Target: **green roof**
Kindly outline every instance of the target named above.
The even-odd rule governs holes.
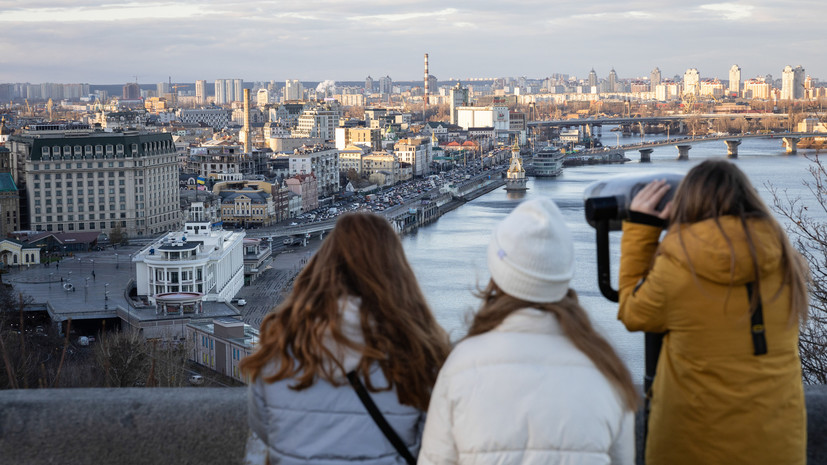
[[[16,192],[18,190],[10,173],[0,173],[0,192]]]

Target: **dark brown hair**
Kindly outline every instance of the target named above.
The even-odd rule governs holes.
[[[723,216],[733,216],[739,218],[744,231],[753,263],[755,276],[755,287],[749,311],[754,311],[761,295],[761,284],[757,259],[757,255],[748,220],[756,218],[766,221],[770,225],[782,247],[782,266],[784,270],[784,284],[790,286],[791,319],[805,321],[808,313],[808,302],[807,283],[810,277],[807,262],[792,245],[782,227],[774,217],[746,176],[735,164],[722,159],[710,159],[704,161],[691,169],[684,178],[678,187],[673,200],[670,221],[670,233],[677,233],[687,259],[690,260],[681,233],[682,226],[706,220],[713,220],[730,247],[733,263],[735,259],[732,242],[721,226],[719,218]],[[689,260],[690,270],[692,265]]]
[[[526,301],[512,296],[504,292],[491,280],[486,288],[479,293],[483,302],[471,325],[467,337],[478,335],[492,330],[501,324],[503,320],[514,312],[526,308],[534,308],[554,315],[566,336],[573,344],[578,349],[589,358],[603,375],[612,384],[623,400],[629,410],[636,411],[639,401],[639,394],[626,367],[609,343],[594,329],[586,312],[580,305],[575,291],[571,288],[561,301],[553,303],[538,303]]]
[[[400,403],[425,410],[439,370],[450,349],[447,335],[437,323],[429,308],[407,261],[399,238],[388,222],[377,215],[365,213],[349,213],[340,218],[332,232],[296,279],[291,293],[281,305],[263,319],[260,330],[260,339],[257,351],[240,362],[241,369],[254,380],[261,375],[263,368],[275,359],[277,368],[274,374],[263,379],[269,383],[291,378],[296,381],[290,388],[301,390],[309,387],[320,377],[336,385],[342,384],[339,362],[324,344],[325,338],[331,338],[337,345],[355,350],[362,355],[357,371],[372,392],[396,388]],[[359,310],[364,344],[359,344],[346,338],[341,331],[342,317],[339,299],[353,295],[362,299]],[[389,382],[389,386],[377,387],[370,383],[369,370],[374,363],[378,364]]]

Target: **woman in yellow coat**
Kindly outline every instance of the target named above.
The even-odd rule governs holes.
[[[660,180],[649,184],[632,200],[630,220],[624,222],[621,246],[619,318],[629,330],[665,334],[650,397],[651,405],[646,453],[646,465],[671,464],[804,464],[806,460],[806,417],[798,343],[798,324],[806,318],[808,305],[806,283],[809,276],[806,262],[791,245],[784,232],[741,170],[726,160],[708,160],[691,169],[677,189],[673,200],[660,212],[655,208],[670,187]],[[659,244],[664,223],[668,218],[670,227]]]

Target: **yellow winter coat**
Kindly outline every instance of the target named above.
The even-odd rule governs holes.
[[[666,332],[651,393],[651,408],[645,464],[804,464],[806,460],[806,417],[798,343],[798,323],[790,315],[790,294],[788,286],[782,286],[783,278],[781,243],[768,222],[757,219],[748,222],[756,250],[760,278],[767,351],[766,355],[754,356],[746,283],[754,281],[754,267],[740,220],[735,217],[720,217],[719,221],[730,243],[711,219],[682,227],[683,246],[677,232],[671,230],[665,235],[657,255],[660,227],[624,222],[621,246],[619,318],[630,331]]]

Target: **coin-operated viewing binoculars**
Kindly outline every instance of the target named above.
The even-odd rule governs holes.
[[[632,200],[646,185],[655,180],[664,180],[671,186],[655,209],[661,211],[672,198],[683,176],[682,174],[668,173],[647,173],[642,174],[617,176],[593,183],[585,189],[585,213],[587,221],[596,231],[597,264],[598,282],[601,293],[611,302],[618,302],[619,298],[618,291],[613,288],[611,283],[609,245],[609,232],[621,230],[623,220],[629,218],[629,208]],[[645,363],[644,392],[649,393],[655,376],[657,363],[662,343],[663,335],[659,333],[645,333]],[[648,420],[649,403],[647,394],[645,415]]]
[[[618,302],[618,292],[611,286],[609,256],[609,232],[622,230],[622,221],[628,218],[630,204],[635,195],[650,182],[656,180],[665,180],[671,187],[660,201],[656,209],[661,212],[672,197],[684,175],[672,173],[649,173],[643,174],[617,176],[593,183],[585,189],[585,213],[587,221],[596,231],[597,262],[598,268],[598,283],[601,292],[609,301]]]

